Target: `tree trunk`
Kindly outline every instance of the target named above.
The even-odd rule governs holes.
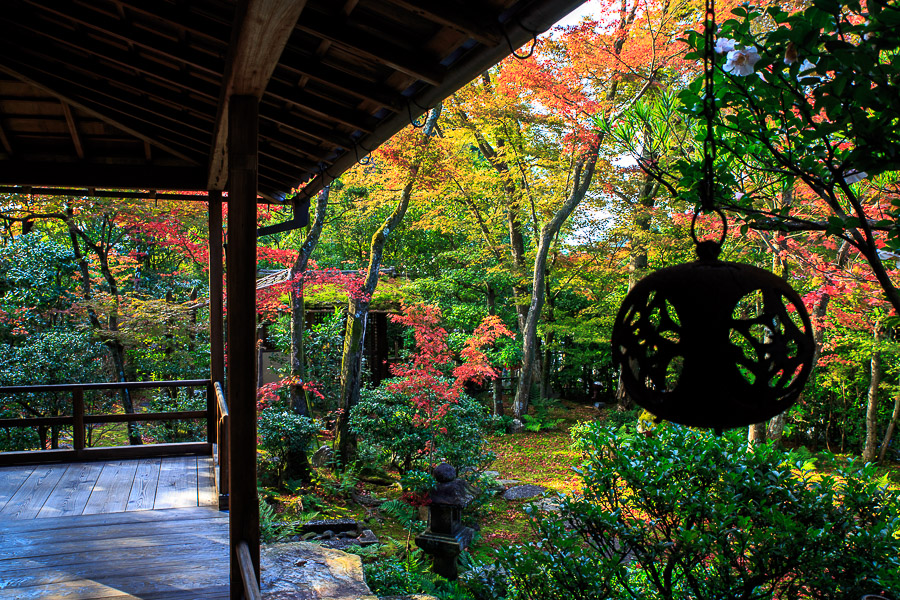
[[[492,379],[492,399],[493,415],[498,417],[504,415],[502,378],[498,376]],[[496,315],[496,295],[492,286],[487,283],[487,302],[489,315]]]
[[[754,424],[749,426],[748,431],[748,443],[752,445],[757,445],[765,443],[766,439],[766,422]]]
[[[410,166],[408,180],[402,191],[397,205],[394,210],[372,237],[366,278],[359,297],[350,299],[344,342],[341,370],[341,389],[339,403],[339,412],[336,425],[335,440],[340,468],[345,468],[355,459],[356,449],[356,441],[349,429],[350,411],[358,404],[360,391],[361,364],[365,340],[366,325],[370,300],[377,286],[380,267],[384,249],[390,235],[394,233],[404,216],[409,204],[412,190],[421,165],[421,159]],[[420,145],[424,149],[434,131],[441,108],[440,104],[432,110],[425,124]]]
[[[290,375],[293,381],[290,387],[290,404],[295,413],[302,416],[311,416],[308,394],[302,386],[306,381],[306,372],[304,342],[305,320],[304,285],[303,278],[309,259],[319,240],[323,227],[330,194],[330,187],[326,187],[318,194],[315,216],[290,272],[290,278],[293,291],[290,295],[291,303],[291,342]]]
[[[875,324],[874,331],[874,345],[870,368],[871,374],[867,397],[867,406],[865,422],[866,436],[862,456],[865,462],[875,462],[877,449],[878,403],[878,390],[882,377],[882,364],[880,348],[880,344],[884,339],[886,330],[880,321]]]
[[[513,407],[514,417],[521,422],[528,409],[533,366],[535,358],[537,325],[539,320],[544,299],[545,288],[544,283],[546,265],[550,246],[563,224],[585,196],[591,184],[599,150],[598,141],[577,161],[573,179],[574,184],[570,195],[550,221],[542,227],[533,273],[532,294],[523,335],[523,358]]]
[[[878,461],[880,463],[884,462],[888,446],[889,446],[895,427],[900,417],[900,390],[899,388],[894,397],[894,406],[891,418],[887,428],[879,450]]]
[[[86,259],[81,250],[79,238],[82,234],[78,229],[74,220],[74,211],[68,207],[65,220],[72,245],[74,256],[78,265],[81,276],[82,294],[85,299],[90,299],[92,295],[90,275]],[[117,338],[102,333],[100,320],[93,310],[89,308],[88,316],[91,326],[100,334],[100,338],[110,352],[118,382],[127,382],[124,365],[124,348]],[[108,253],[98,246],[91,245],[99,260],[101,272],[110,288],[110,294],[118,300],[118,286],[109,268],[108,259]],[[134,414],[134,407],[130,392],[127,388],[121,388],[120,397],[125,413]],[[129,422],[127,426],[129,440],[129,444],[134,445],[143,444],[139,433],[137,423]],[[115,333],[118,329],[117,303],[113,311],[108,317],[108,329]]]
[[[785,413],[779,413],[768,422],[767,437],[776,447],[781,447],[783,438],[785,421]]]

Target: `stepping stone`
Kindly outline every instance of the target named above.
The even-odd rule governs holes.
[[[536,503],[537,508],[542,511],[547,512],[559,513],[561,509],[561,505],[558,499],[550,498],[543,498],[540,502]]]
[[[261,549],[261,591],[263,600],[378,600],[365,583],[360,557],[306,542],[264,545]]]
[[[330,530],[333,535],[340,532],[358,530],[358,523],[352,519],[328,519],[324,520],[312,520],[303,525],[302,532],[314,532],[320,534]]]
[[[547,488],[538,485],[530,484],[526,484],[524,485],[518,485],[510,488],[503,494],[503,498],[507,500],[521,500],[533,498],[541,496],[546,490]]]

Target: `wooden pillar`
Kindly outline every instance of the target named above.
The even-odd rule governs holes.
[[[258,99],[254,96],[237,95],[230,98],[228,121],[229,141],[227,283],[228,321],[228,382],[230,478],[231,599],[241,599],[243,587],[236,549],[238,542],[247,542],[257,580],[259,576],[259,516],[257,496],[256,457],[257,424],[256,403],[256,253]]]
[[[224,345],[223,274],[222,191],[213,190],[208,192],[209,263],[210,325],[210,378],[212,382],[218,382],[224,386]],[[214,388],[208,395],[208,414],[213,415],[208,427],[208,441],[218,443],[215,420],[216,408],[216,401]]]

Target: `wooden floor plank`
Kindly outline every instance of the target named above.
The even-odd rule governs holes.
[[[123,460],[103,464],[103,468],[82,514],[97,514],[121,512],[125,512],[135,477],[139,461],[135,460]]]
[[[198,457],[198,502],[199,506],[218,506],[218,501],[215,484],[215,466],[212,457]]]
[[[11,497],[16,493],[27,478],[34,470],[34,466],[23,466],[19,467],[8,467],[0,468],[0,511],[4,508]]]
[[[0,498],[9,497],[0,508],[0,599],[143,600],[228,600],[229,526],[227,513],[217,510],[212,475],[213,466],[211,458],[181,457],[173,458],[0,469]],[[161,505],[190,504],[187,508],[150,509],[157,500]],[[201,501],[209,506],[196,506]]]
[[[186,570],[197,564],[202,568],[208,568],[212,565],[218,565],[218,570],[225,570],[228,559],[228,548],[225,543],[216,547],[206,546],[194,546],[190,555],[183,552],[173,552],[170,547],[156,548],[141,552],[128,560],[122,560],[121,552],[112,560],[94,561],[78,564],[61,566],[55,563],[29,567],[5,570],[0,586],[17,588],[56,584],[87,579],[107,579],[132,576],[144,572],[166,572],[176,574],[181,570]]]
[[[131,561],[123,561],[121,551],[117,549],[97,550],[89,555],[81,552],[0,560],[0,571],[3,581],[37,572],[44,572],[51,568],[68,572],[76,572],[83,569],[92,570],[103,564],[122,564],[131,565]],[[200,558],[219,552],[218,545],[227,546],[227,538],[216,539],[212,537],[202,539],[192,538],[177,544],[145,547],[141,551],[141,558],[150,562],[165,559],[184,560],[183,556],[196,556]]]
[[[162,461],[154,506],[154,509],[161,509],[198,506],[197,456],[182,456],[180,457],[166,457]]]
[[[184,564],[171,570],[149,571],[141,573],[139,567],[124,575],[115,575],[104,577],[95,577],[51,584],[31,586],[23,586],[7,590],[0,590],[0,598],[14,598],[18,600],[44,599],[51,598],[55,600],[118,597],[130,595],[143,599],[150,593],[182,593],[181,598],[194,598],[193,591],[220,587],[227,584],[227,572],[225,568],[211,570],[208,565],[195,565]]]
[[[140,459],[135,475],[126,508],[127,511],[144,510],[148,510],[153,508],[160,471],[161,459],[159,458]]]
[[[102,464],[96,463],[71,463],[38,513],[37,518],[44,518],[80,515],[85,507],[102,469]]]
[[[57,529],[46,531],[37,530],[26,533],[3,534],[0,546],[0,559],[17,558],[65,553],[73,550],[88,553],[102,549],[115,540],[131,540],[138,536],[144,539],[152,539],[160,543],[170,543],[162,538],[171,537],[171,543],[178,543],[191,538],[211,535],[210,530],[218,526],[209,519],[199,519],[194,521],[179,521],[142,524],[131,524],[121,525],[115,524],[70,530],[61,530]]]
[[[192,520],[204,518],[227,518],[228,513],[217,511],[208,507],[190,507],[184,508],[160,510],[149,513],[142,511],[136,511],[124,513],[82,515],[55,519],[29,520],[23,520],[8,522],[0,522],[0,535],[7,534],[22,534],[31,531],[57,529],[69,529],[102,525],[132,523],[155,523],[165,521]]]
[[[66,470],[68,465],[43,465],[35,468],[0,512],[0,520],[33,519],[39,512]]]

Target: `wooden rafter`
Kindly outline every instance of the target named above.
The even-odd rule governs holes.
[[[129,77],[133,81],[138,81],[158,87],[162,85],[182,90],[182,98],[195,97],[208,100],[214,106],[217,100],[218,84],[205,79],[186,75],[184,68],[167,68],[158,61],[149,59],[133,51],[126,51],[115,45],[98,41],[96,37],[84,35],[74,35],[67,29],[51,24],[26,24],[16,28],[12,35],[17,36],[35,36],[60,45],[70,50],[73,57],[86,53],[101,60],[110,66],[101,66],[96,63],[89,66],[99,76],[114,79]],[[220,67],[215,60],[208,57],[198,58],[192,63],[202,63],[204,73],[218,73]],[[18,43],[19,48],[28,47],[24,44]]]
[[[5,160],[0,162],[0,185],[37,185],[55,187],[93,187],[139,189],[203,190],[205,186],[205,171],[202,166],[190,167],[158,167],[143,165],[130,165],[118,164],[111,168],[105,164],[91,164]]]
[[[0,65],[0,69],[12,74],[16,72],[21,80],[33,82],[34,86],[44,90],[76,107],[89,112],[100,119],[193,164],[201,161],[206,137],[211,124],[202,125],[187,115],[177,114],[167,107],[147,105],[146,101],[138,96],[122,100],[128,95],[122,90],[115,90],[110,84],[96,80],[88,81],[69,73],[59,72],[49,60],[39,64],[37,57],[31,57],[28,65],[23,65],[12,59],[7,59],[8,65]]]
[[[70,108],[66,102],[61,101],[62,110],[66,120],[67,126],[73,142],[77,156],[80,160],[84,160],[84,152],[74,117]]]
[[[208,190],[223,190],[227,179],[227,167],[228,107],[231,95],[248,95],[261,97],[306,3],[305,0],[247,0],[238,3],[229,51],[226,62],[209,160],[209,173]]]
[[[503,38],[496,31],[491,31],[490,26],[497,23],[494,14],[489,19],[478,13],[483,11],[470,11],[463,3],[432,2],[424,5],[419,2],[413,2],[409,0],[386,0],[387,3],[410,13],[419,15],[438,24],[451,28],[487,46],[498,45]]]
[[[0,143],[8,155],[13,156],[13,149],[1,123],[0,124]]]
[[[211,66],[207,54],[172,41],[167,41],[164,37],[136,27],[130,22],[110,17],[98,12],[89,18],[80,13],[67,3],[47,3],[28,0],[33,6],[86,29],[98,33],[97,39],[115,39],[142,49],[152,55],[156,55],[178,64],[183,63],[214,76],[221,76],[219,70]]]
[[[309,184],[304,196],[343,171],[422,112],[520,44],[552,23],[581,0],[177,0],[76,0],[72,2],[48,2],[44,0],[5,0],[0,22],[0,162],[8,162],[2,176],[10,177],[29,160],[42,161],[22,175],[39,183],[41,169],[53,170],[52,165],[83,164],[92,168],[84,173],[69,167],[53,173],[54,182],[65,183],[58,173],[99,184],[120,180],[118,172],[103,178],[101,166],[113,171],[120,165],[197,166],[206,169],[205,187],[224,189],[227,129],[222,120],[230,95],[240,93],[235,84],[249,82],[244,88],[259,99],[259,192],[277,201],[293,188]],[[180,180],[169,171],[166,181]],[[64,101],[69,114],[57,108]]]
[[[311,13],[298,22],[298,28],[308,34],[330,42],[352,53],[368,60],[372,60],[432,85],[440,85],[447,71],[437,63],[428,61],[414,54],[376,39],[369,35],[353,31],[352,20],[341,22]]]
[[[108,114],[98,111],[77,99],[59,91],[54,86],[38,80],[15,69],[4,63],[0,63],[0,71],[55,97],[60,100],[108,124],[129,134],[134,137],[149,143],[191,164],[197,164],[196,160],[189,157],[182,152],[140,130],[140,125],[123,113],[120,119],[111,118]]]

